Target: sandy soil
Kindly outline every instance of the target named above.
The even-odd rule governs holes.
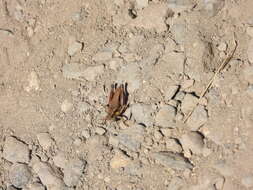
[[[248,190],[253,189],[253,29],[253,0],[63,0],[0,0],[0,170],[0,189],[47,190],[84,190],[88,189],[123,190]],[[104,121],[110,88],[113,83],[127,83],[127,90],[129,94],[129,108],[124,112],[125,117],[118,121]],[[218,73],[220,64],[230,56],[237,43],[238,45],[230,61]],[[200,95],[216,72],[216,75],[205,95]]]

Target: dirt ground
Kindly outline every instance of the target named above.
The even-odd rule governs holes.
[[[253,189],[253,26],[253,0],[63,0],[0,0],[0,190],[11,190],[19,189],[28,190],[98,190],[248,190]],[[124,113],[124,117],[117,121],[111,120],[104,121],[110,88],[113,83],[125,84],[129,95],[128,100],[129,106]],[[210,81],[211,85],[203,96],[202,92]],[[222,63],[226,65],[219,70]],[[226,59],[232,54],[231,60]]]

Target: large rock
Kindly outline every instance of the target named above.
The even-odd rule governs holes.
[[[31,173],[27,165],[23,164],[18,164],[16,163],[11,166],[9,173],[9,177],[11,184],[18,188],[22,188],[26,186],[27,185],[31,178]]]
[[[7,160],[14,163],[17,162],[24,163],[28,163],[30,159],[29,158],[29,150],[27,145],[13,137],[7,137],[4,146],[3,153],[3,157]]]

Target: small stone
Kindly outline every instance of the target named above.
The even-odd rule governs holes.
[[[253,27],[249,27],[251,26],[247,27],[246,31],[249,36],[253,38]]]
[[[119,141],[116,137],[112,136],[110,136],[109,139],[109,144],[115,147],[118,147],[119,143]]]
[[[184,43],[186,34],[186,28],[185,24],[177,23],[178,24],[173,24],[170,30],[174,37],[176,42],[180,44]]]
[[[153,120],[151,116],[153,111],[152,107],[150,106],[152,105],[139,104],[140,103],[136,104],[133,104],[131,107],[132,116],[135,120],[138,123],[142,123],[146,125],[147,126],[152,126],[153,122]]]
[[[126,147],[132,151],[133,151],[137,152],[140,148],[141,144],[142,141],[143,143],[144,135],[144,131],[143,126],[136,124],[126,129],[122,130],[120,134],[117,137],[118,141],[119,139],[120,144]]]
[[[84,72],[84,73],[83,77],[87,80],[89,81],[93,81],[95,80],[97,76],[101,75],[104,71],[104,67],[103,65],[99,65],[97,66],[91,66],[87,68]]]
[[[165,167],[169,169],[182,170],[188,169],[192,169],[193,167],[193,165],[184,157],[180,154],[169,152],[158,152],[160,153],[155,153],[151,154],[151,157],[157,161],[159,163]]]
[[[113,71],[117,71],[123,64],[123,60],[120,58],[113,58],[113,59],[109,61],[109,65],[110,69],[115,70]]]
[[[225,42],[221,42],[218,46],[219,47],[217,47],[219,51],[226,51],[227,47],[227,44]]]
[[[183,90],[187,89],[193,86],[194,84],[194,80],[192,79],[188,79],[190,80],[185,80],[182,84],[182,86],[181,86]]]
[[[187,123],[191,130],[194,131],[198,130],[200,127],[206,123],[208,119],[208,115],[206,109],[205,110],[204,106],[200,105],[198,106],[197,106],[190,117],[187,121]]]
[[[241,179],[241,183],[247,188],[249,188],[253,187],[253,175],[252,174],[247,176],[246,176]]]
[[[26,91],[29,92],[33,90],[36,91],[40,89],[40,85],[39,78],[36,72],[34,71],[32,71],[29,76],[28,79],[29,84],[28,87],[25,88]]]
[[[89,104],[86,102],[79,102],[77,106],[77,108],[80,113],[84,113],[88,111],[90,108],[90,104]]]
[[[77,185],[86,165],[86,162],[84,162],[80,160],[71,160],[65,165],[64,170],[64,181],[67,186],[72,187]]]
[[[102,62],[107,61],[111,59],[112,59],[112,52],[110,51],[103,51],[96,53],[93,57],[93,61],[98,62]]]
[[[253,66],[248,66],[244,68],[243,71],[244,78],[248,83],[253,84]],[[252,51],[252,55],[253,57],[253,53]]]
[[[188,10],[192,8],[192,4],[190,0],[179,0],[181,1],[175,0],[169,0],[167,1],[168,3],[169,8],[173,10],[173,12],[177,12],[176,13]]]
[[[39,142],[39,143],[42,147],[44,150],[49,150],[49,148],[53,145],[53,141],[51,137],[48,133],[39,133],[37,136],[37,138]]]
[[[175,126],[174,127],[175,122],[176,110],[174,107],[167,105],[162,106],[161,108],[157,114],[155,118],[156,124],[158,126],[166,128],[174,128]]]
[[[26,186],[30,180],[31,176],[31,173],[27,165],[23,164],[13,164],[10,169],[9,174],[9,176],[11,184],[18,188],[22,188]]]
[[[110,164],[111,168],[116,169],[126,167],[130,162],[132,160],[120,151],[116,151],[116,152],[113,158],[111,159]]]
[[[160,140],[163,136],[160,131],[156,130],[154,133],[154,137],[156,140]]]
[[[177,85],[171,85],[173,86],[169,86],[166,90],[164,94],[166,100],[169,100],[173,98],[177,92],[179,88],[179,86]]]
[[[53,157],[53,161],[56,166],[60,168],[64,168],[66,166],[67,162],[67,161],[63,152],[59,152],[58,154],[57,152],[57,155]]]
[[[169,151],[174,152],[178,152],[178,153],[182,152],[182,148],[181,146],[176,139],[172,138],[168,138],[170,139],[166,139],[165,144],[166,142],[166,149]]]
[[[68,52],[69,56],[72,56],[76,54],[76,53],[81,51],[83,47],[83,44],[79,42],[75,41],[71,43],[68,48]]]
[[[62,104],[61,105],[61,110],[65,113],[69,112],[70,111],[73,109],[73,104],[68,100],[64,100]]]
[[[195,132],[190,132],[190,133],[182,135],[180,142],[185,152],[186,151],[190,150],[193,154],[195,154],[199,155],[203,153],[204,145],[203,138],[199,133]]]
[[[196,105],[198,101],[198,98],[195,96],[191,94],[186,94],[183,100],[181,107],[181,109],[184,114],[188,114]]]
[[[148,0],[136,0],[136,8],[138,9],[142,9],[148,6]]]
[[[253,62],[253,40],[252,38],[249,42],[247,51],[248,59],[252,64]]]
[[[82,132],[82,136],[87,139],[91,136],[89,130],[83,130]]]
[[[165,137],[170,137],[171,135],[171,129],[165,128],[161,128],[160,130]]]
[[[3,157],[7,160],[13,163],[17,162],[24,163],[28,163],[30,159],[29,158],[29,150],[27,145],[13,137],[7,137],[4,144],[3,153]]]
[[[53,170],[52,170],[50,166],[49,167],[46,163],[38,162],[33,165],[34,172],[35,171],[37,173],[41,181],[47,188],[47,189],[54,190],[66,190],[66,187],[63,182],[59,177],[57,177]]]
[[[97,127],[95,130],[95,134],[96,133],[99,135],[103,135],[107,132],[106,131],[105,129],[101,127]]]

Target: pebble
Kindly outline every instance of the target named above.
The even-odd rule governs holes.
[[[152,105],[140,104],[136,103],[138,104],[133,104],[131,107],[132,116],[135,120],[138,123],[142,123],[147,126],[152,126],[153,124],[153,119],[151,115],[152,115],[153,111],[152,107],[150,106]]]
[[[68,100],[64,100],[61,105],[61,111],[65,113],[72,111],[73,107],[73,104]]]
[[[180,91],[175,95],[174,99],[178,101],[182,102],[184,98],[186,93],[182,91]]]
[[[93,61],[98,62],[104,62],[112,59],[112,52],[110,51],[103,51],[96,53],[93,57]]]
[[[79,42],[75,41],[71,43],[68,48],[68,55],[71,56],[75,55],[76,53],[81,51],[83,46],[83,44]]]
[[[124,153],[118,150],[113,157],[110,162],[110,164],[111,168],[115,169],[122,168],[126,167],[131,161],[131,159],[124,154],[122,154]]]
[[[141,142],[143,142],[144,136],[144,130],[143,126],[136,124],[126,129],[122,130],[120,134],[117,136],[117,140],[118,138],[120,144],[124,146],[130,150],[136,152],[140,149],[141,145]]]
[[[227,44],[225,42],[221,42],[218,46],[219,47],[217,47],[219,51],[226,51],[227,47]]]
[[[136,8],[138,9],[142,9],[148,6],[148,0],[136,0]]]
[[[195,132],[192,132],[185,134],[181,136],[180,142],[185,152],[186,151],[190,150],[193,154],[195,154],[199,155],[203,153],[204,145],[203,138],[199,133]]]
[[[204,4],[204,8],[205,12],[202,14],[204,14],[211,17],[211,16],[215,16],[224,6],[224,1],[214,0],[203,0]]]
[[[170,86],[166,89],[164,94],[165,98],[167,101],[173,98],[177,92],[179,88],[179,86],[177,85],[172,85]]]
[[[74,55],[78,52],[80,52],[82,50],[83,44],[79,42],[75,41],[71,43],[68,48],[68,52],[69,56],[73,56]]]
[[[67,162],[67,161],[63,152],[58,152],[57,155],[56,154],[53,158],[53,161],[56,166],[60,168],[64,168],[66,166]]]
[[[253,175],[252,174],[247,176],[246,176],[241,179],[241,181],[242,185],[243,185],[247,188],[252,188],[253,186]]]
[[[39,133],[38,135],[37,133],[37,138],[39,142],[39,143],[42,147],[44,150],[49,150],[49,148],[53,145],[53,141],[51,137],[48,133]]]
[[[84,73],[83,77],[87,80],[89,81],[93,81],[95,80],[97,76],[101,75],[104,71],[104,66],[102,65],[98,65],[96,66],[91,66],[87,68],[84,72]]]
[[[107,132],[106,131],[105,129],[101,127],[97,127],[96,129],[95,127],[95,133],[99,135],[103,135]]]
[[[184,157],[180,154],[169,152],[159,152],[157,153],[152,153],[151,156],[154,159],[159,163],[165,167],[169,169],[182,170],[188,169],[192,169],[193,167],[193,165]]]
[[[83,130],[81,134],[82,134],[82,136],[86,139],[88,139],[91,135],[89,130]]]
[[[199,129],[199,127],[200,127],[206,123],[208,119],[208,115],[206,110],[204,106],[200,105],[198,105],[195,109],[190,117],[187,121],[187,125],[189,126],[192,131],[195,131]]]
[[[198,101],[198,98],[195,96],[191,94],[186,94],[184,97],[183,102],[182,100],[181,110],[184,114],[188,114],[196,105]]]
[[[178,153],[182,152],[182,148],[181,146],[176,139],[172,138],[168,138],[170,139],[166,139],[165,144],[166,142],[166,149],[169,151],[174,152],[178,152]]]
[[[16,163],[12,165],[9,171],[9,177],[11,184],[18,188],[22,188],[26,186],[30,180],[31,178],[31,173],[29,169],[26,164],[20,164]]]
[[[119,58],[114,58],[109,61],[109,65],[110,69],[115,70],[113,71],[117,71],[120,67],[121,68],[123,64],[123,59]]]
[[[160,3],[162,4],[151,4],[147,7],[145,9],[141,10],[138,12],[138,16],[134,19],[131,20],[130,25],[131,27],[135,27],[147,29],[148,30],[153,29],[157,31],[159,33],[166,31],[167,29],[166,23],[164,21],[167,15],[168,7],[164,4]]]
[[[246,81],[251,84],[253,84],[253,66],[248,66],[243,69],[243,74],[245,81]],[[253,56],[253,51],[252,54]]]
[[[64,179],[63,179],[66,185],[70,187],[76,186],[79,181],[80,178],[85,168],[86,164],[87,163],[78,159],[76,159],[68,161],[64,168]]]
[[[43,184],[45,185],[47,189],[54,190],[66,190],[66,187],[63,181],[58,177],[56,175],[50,166],[49,167],[46,163],[38,162],[33,165],[33,169],[37,174],[39,177],[42,183]]]
[[[77,108],[80,113],[84,113],[88,111],[90,108],[91,107],[90,104],[89,104],[86,102],[79,102],[77,106]]]
[[[165,105],[161,107],[159,111],[156,115],[155,120],[155,124],[158,126],[166,128],[175,128],[175,121],[174,123],[176,114],[176,108],[168,105]]]
[[[13,137],[7,137],[4,144],[3,153],[3,157],[7,160],[13,163],[18,162],[24,163],[28,163],[30,159],[29,156],[30,155],[29,150],[27,145]]]
[[[73,143],[75,146],[80,146],[82,144],[82,140],[80,138],[76,138]]]
[[[103,65],[91,66],[87,68],[86,67],[85,65],[76,63],[72,63],[70,64],[64,64],[62,69],[63,75],[63,77],[68,79],[83,80],[85,79],[91,81],[95,79],[96,77],[104,72],[104,67]]]
[[[127,81],[128,83],[128,89],[127,89],[129,93],[133,93],[140,88],[142,83],[140,73],[140,68],[138,64],[134,62],[135,63],[129,63],[125,65],[123,65],[117,75],[117,81]],[[129,74],[130,73],[132,74]]]
[[[186,29],[185,24],[177,23],[175,24],[173,24],[170,30],[171,30],[171,32],[173,35],[176,42],[180,44],[184,43],[186,34]]]
[[[168,7],[174,11],[172,12],[176,12],[176,13],[188,10],[192,8],[192,4],[190,0],[179,0],[181,1],[173,0],[169,0],[167,1],[168,3]]]
[[[24,89],[28,92],[29,92],[33,90],[36,91],[40,89],[40,83],[39,78],[36,72],[34,71],[32,71],[29,76],[28,79],[29,85]]]
[[[248,59],[252,64],[253,62],[253,40],[252,38],[249,42],[247,51]]]

